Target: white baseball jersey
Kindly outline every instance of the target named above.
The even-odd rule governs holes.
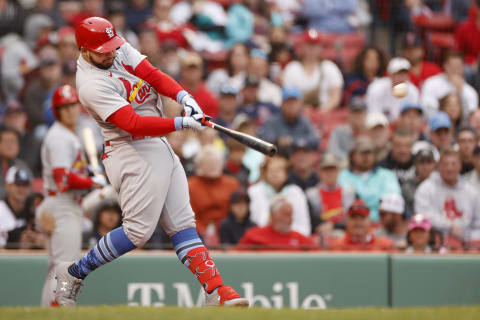
[[[44,188],[47,194],[51,191],[59,192],[58,188],[53,176],[52,170],[55,168],[63,168],[76,174],[85,176],[87,173],[87,162],[85,158],[81,144],[78,138],[74,133],[58,122],[55,122],[49,130],[42,145],[41,152],[41,157],[43,169]],[[69,190],[67,192],[73,195],[81,195],[85,191],[79,190]]]
[[[76,84],[80,102],[84,106],[97,122],[101,128],[105,141],[129,136],[129,134],[112,124],[107,122],[108,117],[121,108],[130,103],[138,115],[145,116],[163,116],[163,107],[158,94],[150,84],[134,75],[133,71],[146,56],[142,55],[128,43],[126,42],[116,51],[116,56],[113,65],[107,70],[100,69],[89,63],[80,55],[77,62]]]

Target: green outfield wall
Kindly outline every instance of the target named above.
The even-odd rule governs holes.
[[[290,253],[272,254],[231,254],[215,253],[214,257],[225,281],[258,306],[270,308],[333,308],[371,306],[385,307],[392,306],[480,304],[480,256],[412,256],[377,254],[294,254]],[[119,304],[138,306],[161,306],[165,305],[198,306],[202,304],[201,288],[189,271],[180,263],[174,254],[150,254],[134,253],[125,256],[97,270],[88,277],[78,303],[84,305]],[[42,255],[12,255],[0,253],[0,306],[23,305],[39,305],[42,287],[47,268],[47,257]]]

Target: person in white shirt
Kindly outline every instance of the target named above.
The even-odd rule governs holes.
[[[472,112],[478,108],[478,94],[473,87],[468,84],[464,78],[464,63],[461,54],[452,52],[448,54],[444,61],[443,66],[444,72],[428,79],[424,83],[422,88],[421,103],[424,109],[425,113],[428,119],[435,114],[439,108],[439,100],[451,93],[458,93],[460,96],[462,104],[462,108],[466,113],[465,118],[468,118],[468,114]]]
[[[391,123],[399,117],[402,106],[408,103],[413,104],[418,104],[419,100],[419,91],[409,80],[409,71],[411,66],[407,59],[399,57],[395,57],[389,63],[387,69],[388,76],[377,79],[372,82],[368,88],[366,97],[367,109],[369,113],[376,112],[384,113]],[[398,98],[393,95],[393,87],[403,82],[407,83],[408,88],[407,95],[402,98]]]
[[[296,88],[300,90],[304,95],[314,90],[318,90],[318,98],[319,108],[323,111],[329,111],[339,106],[342,97],[344,82],[341,72],[335,63],[329,60],[322,59],[322,50],[321,37],[316,30],[308,30],[303,37],[301,57],[301,61],[292,61],[286,66],[282,77],[283,87]]]

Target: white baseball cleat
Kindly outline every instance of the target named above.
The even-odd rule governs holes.
[[[232,287],[228,286],[222,286],[209,294],[205,292],[205,306],[227,306],[248,307],[249,305],[249,301],[238,294]]]
[[[77,295],[79,294],[80,290],[83,285],[83,280],[74,277],[68,273],[68,269],[70,265],[75,262],[62,262],[57,265],[55,269],[56,277],[57,281],[55,293],[55,299],[59,306],[76,306]]]

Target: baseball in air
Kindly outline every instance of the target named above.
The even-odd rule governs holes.
[[[393,95],[397,98],[402,98],[406,96],[408,92],[408,87],[407,83],[403,82],[398,84],[393,87]]]

